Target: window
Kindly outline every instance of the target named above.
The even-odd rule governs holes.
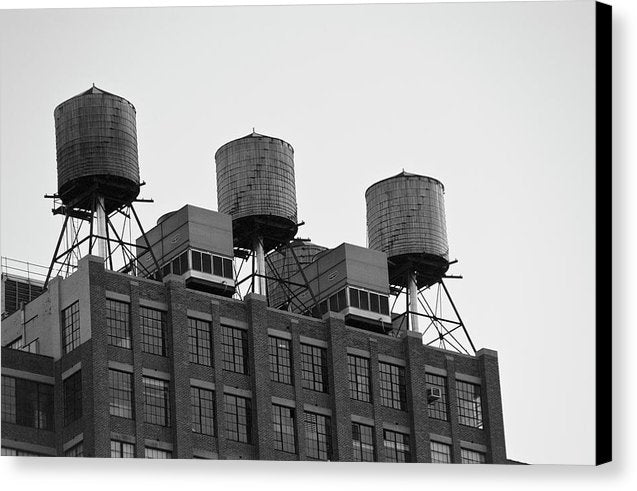
[[[306,449],[306,455],[310,458],[320,460],[329,460],[331,457],[331,438],[330,417],[318,414],[306,412],[305,417]]]
[[[438,442],[432,440],[430,443],[431,455],[431,463],[452,463],[451,451],[451,447],[450,445]]]
[[[116,440],[111,440],[111,458],[135,458],[135,445],[131,443],[128,443]]]
[[[176,275],[181,275],[185,273],[189,270],[188,263],[188,251],[185,251],[176,258],[172,260],[172,273]]]
[[[172,453],[171,451],[150,447],[145,447],[145,458],[150,459],[172,459]]]
[[[2,446],[1,449],[1,456],[34,456],[39,457],[44,455],[38,453],[22,450]]]
[[[191,403],[192,425],[192,431],[203,434],[213,436],[215,435],[214,428],[214,393],[213,391],[191,386]]]
[[[39,354],[39,338],[36,338],[21,348],[23,351],[36,354]]]
[[[132,374],[130,373],[109,369],[109,386],[110,408],[110,415],[133,419],[133,391]]]
[[[32,381],[8,376],[2,376],[2,421],[28,427],[46,430],[53,430],[53,386]]]
[[[233,260],[216,256],[208,253],[191,250],[192,260],[192,269],[209,274],[213,274],[217,276],[233,279]]]
[[[485,453],[477,451],[461,448],[461,463],[466,464],[486,464],[486,457]]]
[[[5,346],[6,348],[20,350],[22,347],[22,336],[17,337],[17,338],[10,342]]]
[[[110,345],[128,349],[131,349],[130,314],[130,305],[127,303],[106,299],[106,321],[108,332],[108,341]]]
[[[352,423],[353,449],[353,461],[359,461],[370,462],[375,461],[375,453],[373,435],[373,427],[372,427],[357,423]]]
[[[62,311],[62,328],[63,353],[65,354],[70,352],[80,345],[80,329],[79,306],[79,300],[67,308]]]
[[[440,390],[441,395],[440,399],[427,405],[429,419],[430,418],[448,421],[447,398],[446,377],[435,375],[427,373],[425,376],[426,386],[427,389],[432,388],[436,388]]]
[[[168,382],[164,380],[147,377],[143,377],[145,406],[145,422],[163,426],[170,426],[170,412],[169,399]]]
[[[83,442],[79,442],[79,443],[73,446],[65,451],[64,454],[65,457],[83,457]]]
[[[349,300],[351,306],[360,309],[370,311],[384,315],[389,315],[389,300],[387,296],[380,294],[369,292],[349,287]]]
[[[290,453],[296,453],[295,441],[294,418],[294,410],[285,406],[273,405],[273,414],[274,444],[275,449]]]
[[[222,325],[222,353],[223,369],[239,373],[248,374],[247,337],[247,331]]]
[[[290,350],[290,344],[289,340],[269,336],[269,353],[271,380],[278,382],[289,384],[292,384]]]
[[[384,430],[384,440],[385,460],[388,462],[396,462],[401,463],[410,461],[409,435],[389,430]]]
[[[162,356],[166,356],[165,312],[145,307],[140,307],[140,324],[142,335],[142,350],[145,352]]]
[[[229,394],[224,394],[225,415],[226,423],[226,436],[230,440],[246,443],[251,443],[251,404],[249,399]]]
[[[319,347],[303,344],[300,345],[301,356],[302,386],[307,389],[313,390],[319,392],[328,392],[327,362],[326,349]]]
[[[483,429],[482,412],[480,390],[480,386],[475,384],[461,381],[456,381],[458,409],[458,420],[460,424]]]
[[[81,371],[78,371],[73,374],[63,381],[64,403],[64,424],[65,426],[82,417],[82,392]]]
[[[365,358],[353,355],[348,355],[349,376],[350,394],[351,398],[365,402],[370,402],[370,387],[369,364],[369,360]]]
[[[382,405],[396,409],[403,410],[406,404],[405,371],[403,367],[380,362],[379,367],[380,401]]]
[[[212,366],[211,345],[211,323],[206,321],[192,318],[188,318],[189,328],[189,345],[190,361],[197,364],[209,366]]]

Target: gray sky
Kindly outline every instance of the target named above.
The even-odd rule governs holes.
[[[51,202],[41,196],[57,191],[53,110],[56,105],[94,84],[128,99],[136,106],[141,178],[147,182],[141,196],[154,198],[156,203],[136,207],[147,229],[160,215],[188,203],[217,209],[214,153],[223,143],[256,130],[286,140],[294,146],[299,218],[307,223],[298,234],[330,248],[344,242],[366,244],[364,191],[370,184],[403,170],[438,177],[445,185],[450,256],[460,260],[451,270],[465,277],[449,286],[476,346],[499,351],[508,458],[535,463],[593,463],[594,447],[594,2],[571,2],[287,7],[29,11],[0,12],[0,245],[2,255],[48,265],[63,220],[50,214]]]

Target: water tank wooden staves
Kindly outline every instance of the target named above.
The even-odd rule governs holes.
[[[107,213],[137,198],[140,186],[136,126],[136,112],[134,106],[125,99],[94,87],[60,104],[54,111],[55,122],[58,178],[58,195],[67,207],[91,210],[93,197],[97,195],[104,197]]]
[[[295,236],[297,229],[297,212],[294,169],[293,149],[290,144],[280,139],[254,133],[227,143],[218,149],[215,155],[217,179],[218,211],[232,216],[234,241],[236,247],[251,249],[255,237],[262,237],[265,251],[287,242]]]
[[[378,182],[369,187],[365,193],[367,210],[367,227],[369,247],[386,253],[388,257],[389,273],[391,283],[405,287],[409,272],[415,272],[419,287],[434,284],[442,278],[449,266],[449,252],[446,229],[444,202],[444,186],[439,180],[430,177],[403,172],[397,175]]]

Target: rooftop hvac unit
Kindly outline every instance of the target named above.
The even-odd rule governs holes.
[[[428,404],[431,404],[441,399],[442,397],[441,389],[436,387],[432,387],[427,389],[427,398]]]

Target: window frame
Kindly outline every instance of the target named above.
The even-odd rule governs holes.
[[[290,385],[293,383],[292,368],[292,363],[291,342],[287,339],[274,336],[268,336],[268,345],[270,372],[270,377],[272,381]]]
[[[195,386],[190,386],[191,402],[191,409],[192,431],[195,433],[211,436],[216,436],[215,426],[216,424],[215,397],[214,391]],[[203,406],[202,401],[210,404]]]
[[[403,463],[411,461],[410,440],[410,435],[402,432],[387,429],[383,429],[383,440],[385,461],[390,462]]]
[[[456,380],[456,390],[458,413],[458,423],[465,426],[482,429],[484,424],[482,406],[481,385],[461,380]]]
[[[350,354],[348,352],[348,371],[350,394],[350,398],[364,402],[371,402],[371,374],[370,359],[366,357]]]
[[[332,456],[331,425],[331,416],[305,411],[304,418],[304,423],[306,443],[306,456],[311,459],[316,460],[327,461],[331,460]],[[314,424],[314,428],[310,427]]]
[[[171,414],[169,381],[162,379],[147,376],[143,376],[144,396],[144,419],[145,423],[166,427],[171,427]]]
[[[80,345],[80,321],[79,300],[78,300],[62,310],[62,344],[63,354],[68,354]]]
[[[212,322],[192,317],[188,317],[188,333],[189,359],[191,363],[207,366],[213,366],[213,357]]]
[[[252,410],[251,399],[234,394],[224,393],[224,409],[225,417],[226,437],[228,440],[251,444],[252,442]]]
[[[379,386],[380,404],[384,406],[399,410],[406,410],[406,391],[405,368],[402,366],[380,361],[379,364]]]
[[[352,429],[353,461],[362,462],[376,462],[376,451],[374,439],[374,427],[360,423],[352,422]],[[366,440],[362,440],[364,436]]]
[[[130,303],[106,298],[105,316],[107,327],[108,345],[126,349],[132,349],[131,321],[131,314]]]
[[[327,349],[315,345],[300,343],[300,352],[302,387],[306,389],[318,392],[325,393],[329,393],[329,380],[327,366]]]
[[[166,312],[162,310],[140,305],[139,310],[139,316],[141,336],[141,347],[143,352],[160,356],[167,356],[167,331]]]
[[[135,419],[134,404],[134,389],[133,374],[125,371],[109,368],[109,415],[129,419]],[[123,386],[116,386],[113,382],[122,381],[125,377],[129,383],[127,388],[125,383]],[[128,407],[125,405],[128,401]],[[114,379],[118,376],[118,380]]]
[[[296,454],[296,439],[295,416],[295,410],[287,406],[272,404],[273,443],[274,449],[285,453]]]
[[[249,375],[248,350],[248,338],[246,330],[239,328],[221,324],[221,340],[222,362],[222,369],[229,371]]]
[[[82,370],[78,370],[66,378],[63,382],[64,413],[63,417],[64,423],[64,427],[82,418],[83,414],[82,391]]]

